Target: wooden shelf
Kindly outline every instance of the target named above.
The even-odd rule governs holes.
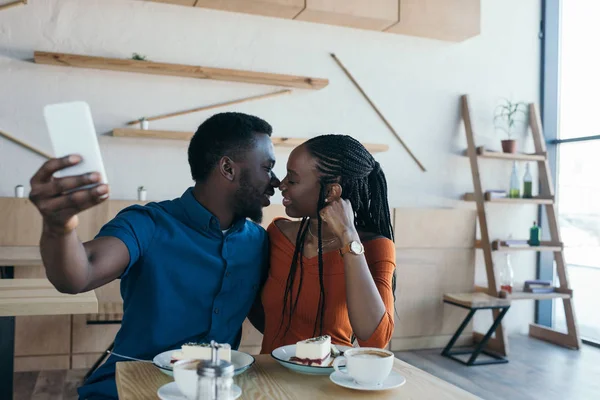
[[[568,299],[572,297],[572,294],[570,290],[566,290],[565,292],[559,291],[557,290],[562,290],[559,288],[555,288],[556,291],[551,293],[532,293],[520,291],[514,291],[510,294],[504,291],[500,291],[500,297],[509,300],[544,300],[560,298],[564,299]]]
[[[326,87],[330,81],[326,79],[259,72],[218,68],[153,62],[128,59],[109,58],[61,53],[34,51],[34,62],[42,64],[117,71],[184,77],[202,79],[208,79],[249,83],[317,90]]]
[[[113,130],[112,135],[116,137],[130,137],[135,138],[158,139],[184,140],[189,141],[195,133],[191,132],[165,131],[147,130],[124,128],[118,128]],[[294,148],[306,141],[306,138],[295,138],[273,137],[271,139],[275,147],[285,147]],[[385,144],[362,143],[370,153],[377,153],[389,150],[389,146]]]
[[[536,251],[541,252],[545,251],[552,252],[559,252],[563,250],[563,247],[561,243],[555,243],[547,241],[541,241],[539,246],[517,245],[507,246],[506,241],[496,240],[491,243],[493,251],[503,252],[524,251]],[[478,244],[481,245],[481,243]]]
[[[537,154],[515,153],[507,153],[491,151],[487,150],[483,147],[477,147],[477,154],[479,158],[495,159],[513,161],[535,161],[537,162],[546,160],[546,154]],[[465,155],[467,155],[467,151],[465,150]]]
[[[3,10],[18,6],[23,5],[27,5],[27,1],[29,0],[19,0],[15,1],[0,5],[0,11]]]
[[[527,204],[550,205],[554,203],[554,199],[549,197],[548,198],[544,197],[524,198],[491,198],[490,192],[485,192],[485,202],[497,203],[518,204]],[[475,201],[475,197],[474,193],[466,193],[463,197],[463,201]]]
[[[42,265],[42,260],[38,246],[0,246],[0,266],[27,266]]]

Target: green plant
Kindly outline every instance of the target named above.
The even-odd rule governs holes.
[[[526,118],[527,114],[527,104],[523,102],[513,102],[507,99],[503,99],[503,102],[496,107],[494,118],[494,124],[496,128],[505,132],[510,140],[514,134],[514,130],[518,123],[524,123],[525,120],[517,118],[521,115]]]
[[[146,189],[145,188],[144,186],[139,186],[138,189],[138,191],[142,191]]]
[[[145,55],[142,55],[134,52],[132,56],[132,59],[135,60],[143,61],[147,61],[147,59]]]

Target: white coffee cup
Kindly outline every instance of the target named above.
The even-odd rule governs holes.
[[[198,378],[197,371],[198,360],[178,360],[173,366],[173,374],[175,382],[180,391],[187,399],[194,400],[196,399]]]
[[[345,351],[343,356],[337,357],[333,364],[334,369],[340,373],[349,375],[357,383],[361,385],[379,385],[388,377],[393,367],[394,361],[394,354],[388,350],[376,348],[355,348],[350,350]],[[346,371],[340,369],[340,364],[345,361],[346,367]]]

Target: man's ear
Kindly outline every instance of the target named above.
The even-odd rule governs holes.
[[[219,171],[224,178],[232,182],[235,180],[237,171],[237,166],[233,160],[226,156],[223,156],[219,161]]]
[[[327,186],[326,197],[326,202],[332,202],[332,201],[340,199],[342,194],[342,190],[341,185],[337,183],[334,183]]]

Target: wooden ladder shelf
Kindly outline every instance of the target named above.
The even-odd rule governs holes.
[[[483,251],[487,281],[485,292],[493,298],[505,298],[509,300],[532,300],[563,299],[568,333],[559,332],[547,327],[531,323],[529,331],[530,336],[565,347],[579,349],[581,345],[575,314],[573,307],[572,292],[569,285],[563,249],[554,201],[554,189],[547,156],[545,140],[537,107],[533,103],[529,105],[529,125],[534,140],[535,154],[509,154],[490,151],[476,146],[469,105],[468,96],[464,94],[461,98],[461,113],[464,123],[468,147],[465,153],[469,158],[475,192],[465,194],[464,200],[476,202],[481,238],[475,246]],[[506,293],[498,291],[494,271],[492,251],[521,251],[519,250],[540,251],[553,251],[559,281],[559,285],[554,292],[541,294],[521,292]],[[508,247],[502,240],[490,241],[485,209],[486,203],[511,204],[532,204],[544,207],[548,218],[550,238],[550,242],[543,242],[538,246]],[[494,198],[482,188],[479,166],[479,159],[497,159],[511,161],[532,161],[538,163],[541,195],[532,199],[512,198]],[[488,342],[489,349],[505,356],[508,352],[508,345],[506,335],[501,323],[495,331],[495,337]],[[482,334],[474,333],[475,339],[481,338]],[[495,319],[499,310],[492,310]]]

